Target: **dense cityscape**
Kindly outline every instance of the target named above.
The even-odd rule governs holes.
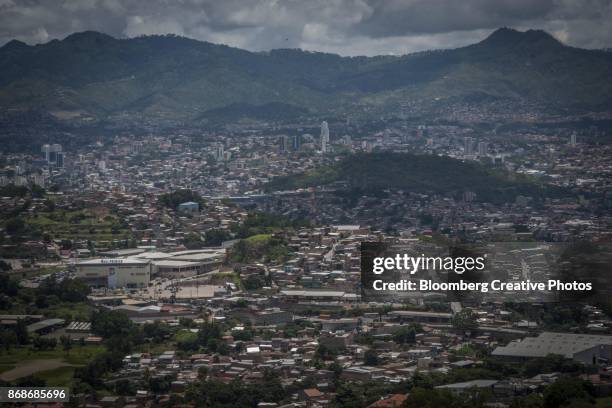
[[[607,370],[611,346],[608,287],[594,304],[540,303],[514,297],[447,302],[427,295],[388,303],[363,300],[360,288],[360,243],[378,241],[416,246],[429,242],[501,242],[519,244],[514,255],[531,265],[533,275],[550,273],[542,265],[549,245],[609,242],[612,224],[610,186],[610,145],[593,142],[600,129],[539,131],[528,128],[502,138],[469,125],[412,124],[399,121],[369,132],[356,124],[324,121],[320,124],[247,124],[198,135],[194,129],[137,137],[123,132],[66,152],[60,143],[42,144],[39,152],[2,155],[3,281],[1,378],[6,384],[69,386],[73,393],[71,404],[93,406],[183,406],[208,400],[203,406],[435,406],[442,403],[487,406],[537,406],[548,403],[551,388],[592,386],[594,395],[606,396],[612,384]],[[541,197],[517,194],[510,200],[480,200],[477,185],[446,192],[386,188],[380,191],[352,189],[346,182],[315,177],[345,160],[381,156],[390,161],[410,161],[420,156],[445,158],[570,191],[566,196]],[[503,268],[518,280],[521,265],[501,258]],[[292,175],[312,182],[286,189]]]
[[[224,1],[108,0],[0,1],[0,406],[38,408],[612,408],[612,34],[610,1],[240,0]]]

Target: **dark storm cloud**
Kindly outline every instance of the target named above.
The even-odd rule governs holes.
[[[484,0],[454,1],[442,0],[375,0],[370,3],[374,10],[371,17],[356,25],[354,29],[378,37],[404,35],[412,33],[427,34],[443,33],[450,31],[462,31],[520,24],[527,21],[544,18],[554,9],[553,0],[500,0],[496,1]]]
[[[255,50],[264,50],[283,47],[294,47],[338,53],[345,55],[403,53],[426,49],[455,47],[481,40],[495,28],[503,26],[546,29],[561,40],[575,46],[596,48],[612,46],[612,0],[314,0],[0,0],[0,44],[14,38],[31,43],[45,42],[54,38],[62,38],[75,31],[96,30],[120,37],[170,33]]]

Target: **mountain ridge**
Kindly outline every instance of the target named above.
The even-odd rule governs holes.
[[[264,52],[253,52],[228,46],[171,35],[118,39],[106,34],[92,31],[74,33],[63,39],[30,46],[14,39],[0,48],[0,108],[34,108],[44,110],[81,110],[100,117],[126,111],[155,116],[163,112],[173,117],[197,118],[209,111],[225,107],[282,103],[313,112],[349,112],[357,106],[365,106],[374,111],[394,111],[404,101],[463,101],[472,103],[470,95],[483,94],[481,101],[498,98],[547,104],[564,109],[585,110],[602,110],[612,107],[612,86],[605,80],[612,75],[612,55],[603,51],[587,50],[567,46],[542,30],[519,31],[508,28],[500,28],[480,42],[460,48],[428,51],[398,56],[351,57],[294,49],[277,49]]]

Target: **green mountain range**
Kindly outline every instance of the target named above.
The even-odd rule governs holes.
[[[0,48],[0,109],[26,108],[52,112],[62,112],[69,117],[79,112],[101,118],[111,115],[127,114],[209,121],[219,116],[232,120],[240,116],[268,119],[279,116],[296,117],[303,115],[360,112],[399,112],[406,103],[417,103],[424,107],[450,103],[486,104],[493,101],[512,103],[535,103],[555,109],[575,111],[606,110],[612,107],[612,52],[580,49],[564,45],[545,32],[533,30],[522,32],[502,27],[480,43],[456,49],[424,52],[401,56],[349,57],[290,49],[284,49],[258,53],[175,36],[152,36],[129,39],[118,39],[96,32],[75,33],[63,39],[32,47],[14,39]]]

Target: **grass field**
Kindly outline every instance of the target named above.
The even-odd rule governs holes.
[[[8,351],[4,351],[0,352],[0,367],[4,367],[13,368],[22,362],[34,360],[53,359],[62,359],[70,364],[77,365],[82,365],[86,364],[90,361],[97,355],[105,351],[104,346],[90,345],[81,346],[75,344],[68,354],[58,346],[53,350],[38,351],[34,350],[29,347],[24,347],[14,348]]]
[[[23,376],[32,375],[37,378],[44,380],[47,386],[70,386],[74,375],[75,369],[88,363],[97,355],[105,351],[103,346],[84,345],[86,346],[74,345],[68,354],[58,346],[55,350],[37,351],[27,347],[22,347],[0,352],[0,374],[8,375]],[[23,370],[22,374],[19,370]]]
[[[75,367],[66,366],[51,370],[45,371],[40,372],[34,375],[34,377],[45,381],[46,385],[50,387],[69,386],[71,385],[74,375]]]
[[[605,397],[603,398],[597,398],[596,401],[596,407],[599,408],[612,408],[612,397]]]

